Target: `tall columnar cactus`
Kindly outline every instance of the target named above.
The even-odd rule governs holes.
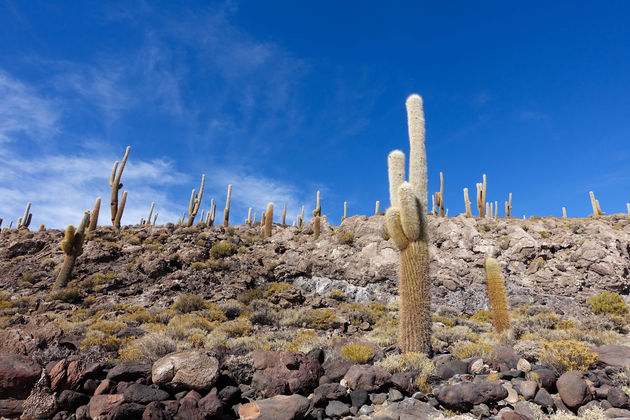
[[[271,237],[272,233],[273,215],[273,203],[269,202],[267,206],[265,216],[264,233],[264,237]]]
[[[629,217],[630,215],[630,203],[627,203],[627,210]],[[1,223],[1,218],[0,220],[0,225]]]
[[[477,195],[477,207],[479,211],[479,217],[485,217],[486,213],[486,176],[487,175],[483,174],[483,183],[476,183]]]
[[[248,227],[251,227],[252,225],[252,208],[250,207],[248,211],[248,216],[245,222]]]
[[[116,229],[120,229],[120,222],[124,208],[124,199],[119,207],[118,201],[118,193],[121,188],[122,190],[123,185],[120,181],[129,153],[131,147],[127,146],[125,153],[121,162],[120,163],[120,167],[118,160],[114,163],[112,172],[110,178],[109,184],[111,188],[110,206],[111,214],[111,220],[113,225]],[[123,194],[123,197],[126,197],[126,190]]]
[[[213,226],[215,219],[216,209],[216,205],[214,204],[214,200],[212,197],[211,202],[210,209],[207,213],[205,222],[207,226]]]
[[[127,191],[125,190],[122,195],[118,210],[113,224],[116,229],[120,229],[121,225],[121,220],[126,202],[127,196]]]
[[[152,214],[153,212],[155,203],[153,202],[152,201],[151,205],[147,220],[146,219],[146,224],[151,225]],[[201,218],[203,219],[203,215]]]
[[[231,196],[232,186],[233,185],[229,184],[227,193],[226,204],[224,211],[224,215],[223,226],[228,228],[229,224],[229,216],[230,206]]]
[[[567,216],[566,207],[562,207],[562,211],[563,215],[562,217],[563,219],[567,219]],[[630,213],[630,206],[629,208],[629,215]]]
[[[159,214],[157,211],[153,217],[153,220],[151,224],[154,226],[156,225],[156,221],[158,217],[158,213]]]
[[[54,287],[55,290],[65,287],[70,280],[72,271],[77,258],[82,252],[84,233],[90,218],[90,211],[85,211],[76,231],[73,225],[69,225],[66,230],[64,240],[61,241],[60,246],[64,253],[65,257],[57,277]]]
[[[87,229],[88,232],[92,232],[92,231],[96,230],[97,225],[98,223],[98,219],[100,211],[101,203],[101,198],[97,197],[95,201],[94,207],[91,216],[88,228]]]
[[[377,200],[375,204],[375,213],[373,214],[378,215],[380,214],[380,201]]]
[[[30,213],[31,203],[32,202],[28,202],[26,206],[24,214],[22,218],[18,218],[17,229],[27,229],[30,225],[32,218],[32,214]]]
[[[510,191],[509,196],[509,198],[507,202],[505,202],[505,216],[506,218],[510,218],[511,217],[512,203],[512,194]]]
[[[469,199],[468,188],[464,188],[463,191],[464,198],[465,204],[466,214],[465,212],[466,217],[472,217],[471,208],[471,203]]]
[[[501,274],[499,265],[497,260],[493,258],[486,258],[485,265],[486,278],[492,311],[493,322],[495,330],[500,333],[509,329],[510,327],[510,318],[506,294],[504,281]]]
[[[286,226],[286,207],[287,209],[286,203],[284,203],[282,215],[281,223],[283,227]]]
[[[317,192],[316,207],[313,211],[314,221],[314,228],[313,226],[314,231],[313,236],[316,241],[318,239],[320,235],[321,223],[320,218],[321,220],[321,212],[320,195],[320,191],[318,190]]]
[[[428,236],[425,215],[428,203],[427,188],[427,173],[425,143],[424,116],[421,96],[413,94],[406,101],[409,128],[410,148],[410,165],[409,182],[405,182],[405,155],[397,149],[388,155],[388,168],[391,206],[386,212],[386,224],[389,235],[400,251],[399,289],[400,299],[400,330],[399,345],[404,352],[418,352],[431,353],[431,333],[432,321],[430,313],[430,293]]]
[[[445,215],[444,210],[444,204],[443,193],[444,185],[443,174],[444,173],[440,172],[440,191],[435,193],[435,203],[439,209],[439,213],[440,217]]]
[[[495,201],[494,204],[494,217],[497,218],[498,216],[498,201]]]
[[[604,216],[605,214],[601,209],[599,203],[599,201],[595,199],[594,193],[591,190],[589,193],[593,210],[593,216],[596,217]]]
[[[187,221],[186,226],[192,226],[195,218],[199,210],[200,204],[202,200],[205,182],[205,174],[202,174],[202,178],[200,188],[197,194],[195,189],[193,189],[191,195],[189,204],[188,217]]]
[[[341,219],[342,223],[347,217],[347,201],[344,201],[344,206],[343,215]]]

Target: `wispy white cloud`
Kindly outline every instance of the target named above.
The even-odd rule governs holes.
[[[542,120],[548,118],[548,115],[536,111],[530,110],[524,110],[526,111],[522,111],[519,115],[520,120]]]
[[[0,215],[7,223],[20,217],[27,202],[32,201],[33,225],[43,223],[47,226],[58,228],[71,223],[76,224],[84,210],[91,209],[97,196],[102,197],[100,224],[108,225],[109,211],[108,205],[110,192],[108,180],[115,156],[90,157],[86,156],[49,156],[41,158],[23,158],[12,155],[2,155],[0,159],[0,176],[3,180],[3,185],[0,189]],[[156,202],[157,209],[160,213],[160,221],[176,221],[179,206],[169,196],[167,187],[181,184],[187,180],[186,176],[175,169],[173,164],[164,160],[142,161],[129,161],[123,174],[124,189],[129,191],[127,201],[123,215],[123,224],[137,224],[141,216],[146,217],[151,202]]]
[[[16,135],[23,134],[34,140],[46,140],[59,131],[58,122],[60,115],[54,102],[39,95],[30,87],[0,69],[0,143],[12,141]]]

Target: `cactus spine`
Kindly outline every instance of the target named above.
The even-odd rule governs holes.
[[[468,188],[464,188],[463,191],[466,212],[465,213],[466,217],[472,217],[471,208],[471,203],[469,199]]]
[[[32,214],[30,213],[31,203],[32,202],[28,202],[26,206],[25,211],[23,217],[18,219],[17,228],[18,229],[28,229],[32,219]]]
[[[85,211],[76,231],[73,225],[69,225],[65,232],[65,238],[61,241],[60,246],[64,253],[65,257],[54,285],[54,289],[60,289],[66,286],[70,279],[71,275],[76,259],[82,252],[84,233],[90,218],[90,211]]]
[[[264,233],[264,237],[271,237],[272,232],[273,214],[273,203],[269,202],[267,206],[265,216]]]
[[[486,258],[484,266],[485,265],[486,278],[492,311],[493,322],[496,332],[500,333],[510,328],[510,320],[504,281],[501,274],[499,265],[497,260],[493,258]]]
[[[285,224],[286,218],[286,207],[287,209],[286,203],[284,203],[282,215],[282,220],[281,222],[283,227],[286,226],[286,222]]]
[[[505,212],[506,218],[510,218],[511,217],[512,203],[512,194],[510,191],[509,196],[509,198],[507,202],[505,202]]]
[[[224,211],[224,215],[223,226],[228,228],[229,224],[229,216],[230,206],[231,196],[232,186],[230,183],[228,186],[226,205]]]
[[[435,193],[435,203],[439,209],[439,213],[440,217],[445,215],[444,210],[443,191],[444,187],[443,173],[441,172],[440,172],[440,191]]]
[[[120,205],[118,203],[118,193],[121,188],[122,190],[123,185],[120,181],[129,153],[131,147],[127,146],[125,153],[119,167],[119,163],[117,160],[114,164],[109,183],[111,190],[110,204],[111,216],[111,220],[113,225],[116,229],[120,229],[120,222],[124,208],[125,200],[123,199]],[[123,197],[126,198],[126,191],[123,192]]]
[[[409,182],[404,182],[405,177],[404,154],[398,150],[391,152],[388,158],[388,168],[391,206],[386,212],[386,224],[389,235],[400,251],[399,291],[400,297],[400,331],[399,344],[403,352],[417,351],[431,354],[431,332],[432,322],[430,314],[430,292],[428,238],[425,216],[428,204],[427,189],[427,174],[425,144],[424,116],[421,96],[413,94],[406,100],[410,142],[410,166]]]
[[[486,174],[483,174],[483,183],[476,183],[477,195],[477,206],[479,213],[479,217],[485,217],[486,213]]]
[[[101,203],[101,198],[97,197],[95,201],[94,207],[91,216],[88,228],[87,229],[88,233],[89,232],[95,231],[97,226]]]
[[[377,200],[375,204],[375,215],[379,215],[380,213],[380,201]]]

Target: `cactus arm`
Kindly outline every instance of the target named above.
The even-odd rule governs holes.
[[[422,98],[416,94],[411,94],[406,101],[406,105],[408,120],[408,128],[410,144],[409,181],[415,194],[420,201],[420,207],[426,211],[428,207],[427,182],[427,165],[425,143],[425,122]]]
[[[120,204],[114,221],[114,226],[116,229],[120,229],[121,225],[121,221],[125,206],[127,197],[127,191],[125,190],[122,195],[121,198]]]
[[[125,153],[122,160],[119,165],[118,161],[115,162],[113,168],[109,184],[111,188],[110,206],[111,214],[111,219],[114,226],[116,226],[116,219],[118,218],[118,214],[120,210],[120,207],[118,203],[118,192],[123,186],[120,182],[121,177],[130,151],[130,146],[127,146]]]
[[[486,278],[492,311],[493,323],[496,331],[500,333],[510,328],[510,320],[504,281],[500,271],[500,268],[497,260],[493,258],[486,258],[484,266],[485,266]]]
[[[267,206],[265,216],[264,233],[264,237],[271,237],[272,232],[273,214],[273,203],[269,202]]]
[[[152,201],[149,213],[147,220],[147,224],[151,224],[152,213],[153,213],[155,203],[153,202]]]
[[[317,241],[320,235],[321,225],[321,217],[319,216],[315,216],[314,221],[314,225],[313,230],[314,228],[313,235],[313,239]]]
[[[97,197],[95,201],[94,207],[91,216],[89,224],[87,231],[90,232],[95,230],[97,226],[100,209],[101,203],[101,198]]]
[[[342,223],[347,217],[347,201],[344,201],[344,208],[343,215],[341,219]]]
[[[84,233],[90,218],[90,211],[85,211],[83,217],[76,230],[73,228],[75,227],[70,224],[66,230],[65,236],[60,245],[65,255],[65,257],[53,288],[57,290],[65,287],[70,280],[71,275],[76,259],[82,252],[84,236]]]
[[[284,203],[282,215],[282,225],[283,227],[286,226],[286,222],[285,224],[286,218],[286,210],[287,206],[286,203]]]
[[[252,210],[251,206],[248,211],[248,216],[245,222],[248,227],[251,227],[251,222]]]
[[[195,218],[199,210],[204,190],[205,182],[205,174],[202,174],[202,178],[200,188],[198,194],[194,188],[191,195],[189,204],[188,217],[186,224],[186,226],[192,226]]]
[[[463,189],[464,201],[465,201],[466,217],[472,217],[471,208],[471,203],[469,198],[468,189],[469,188],[465,188]]]
[[[226,201],[226,205],[224,211],[224,215],[223,226],[228,228],[229,224],[229,216],[230,206],[231,196],[232,186],[230,183],[228,186],[227,198]]]
[[[390,197],[390,205],[394,207],[398,207],[398,196],[397,194],[399,186],[405,181],[405,156],[403,152],[399,150],[393,150],[388,156],[388,173]]]

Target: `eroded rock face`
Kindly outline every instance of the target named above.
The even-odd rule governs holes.
[[[42,370],[40,366],[34,361],[26,356],[16,355],[5,355],[0,357],[0,399],[9,399],[9,398],[21,400],[26,399],[29,395],[33,386],[36,384],[40,377]]]

